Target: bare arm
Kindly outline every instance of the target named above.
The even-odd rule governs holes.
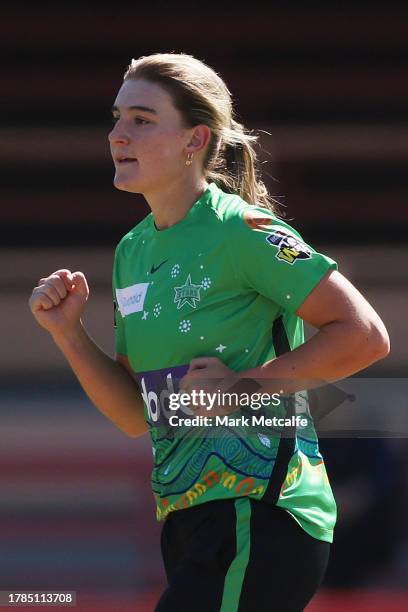
[[[34,289],[29,302],[30,308],[38,323],[51,334],[56,344],[63,353],[87,395],[99,410],[129,436],[136,437],[146,432],[148,427],[144,419],[143,402],[138,385],[132,375],[130,364],[125,356],[117,355],[115,360],[105,353],[89,336],[81,324],[80,317],[84,309],[89,293],[88,285],[83,274],[79,272],[71,274],[69,270],[59,270],[48,277],[39,280],[39,285]]]
[[[389,352],[389,338],[385,326],[376,312],[354,286],[342,275],[336,271],[330,271],[307,297],[297,312],[298,316],[310,324],[319,329],[318,333],[296,349],[267,362],[261,366],[240,373],[240,377],[306,381],[332,381],[347,377],[367,367],[376,361],[385,357]],[[295,381],[288,391],[297,390]]]
[[[117,355],[115,360],[102,351],[89,336],[82,325],[68,336],[55,336],[54,341],[63,353],[77,377],[82,387],[92,402],[99,410],[103,414],[129,436],[136,437],[149,430],[144,418],[143,402],[138,385],[132,376],[130,365],[126,357],[122,355]]]

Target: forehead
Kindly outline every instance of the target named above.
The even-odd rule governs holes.
[[[133,106],[142,106],[154,109],[159,113],[172,111],[176,112],[170,94],[158,84],[141,79],[127,79],[122,85],[116,97],[114,104],[117,108],[127,108]]]

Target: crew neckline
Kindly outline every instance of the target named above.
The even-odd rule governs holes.
[[[196,201],[192,205],[185,216],[179,221],[170,227],[159,230],[155,225],[153,214],[151,213],[150,227],[155,237],[159,238],[171,235],[178,231],[180,227],[182,227],[192,220],[199,209],[211,199],[218,189],[215,183],[213,181]]]

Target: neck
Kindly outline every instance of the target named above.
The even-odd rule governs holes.
[[[143,194],[152,212],[157,229],[162,230],[168,228],[182,220],[185,217],[192,206],[200,197],[208,187],[208,184],[204,177],[195,177],[191,176],[186,180],[180,180],[168,185],[158,193]]]

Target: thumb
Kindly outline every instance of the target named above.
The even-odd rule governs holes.
[[[87,298],[89,294],[89,288],[85,277],[82,272],[77,271],[72,274],[72,282],[74,286],[71,291],[79,294]]]
[[[211,362],[211,358],[205,357],[199,357],[197,358],[193,358],[190,363],[188,371],[190,372],[195,370],[202,369],[203,369],[209,366]]]

